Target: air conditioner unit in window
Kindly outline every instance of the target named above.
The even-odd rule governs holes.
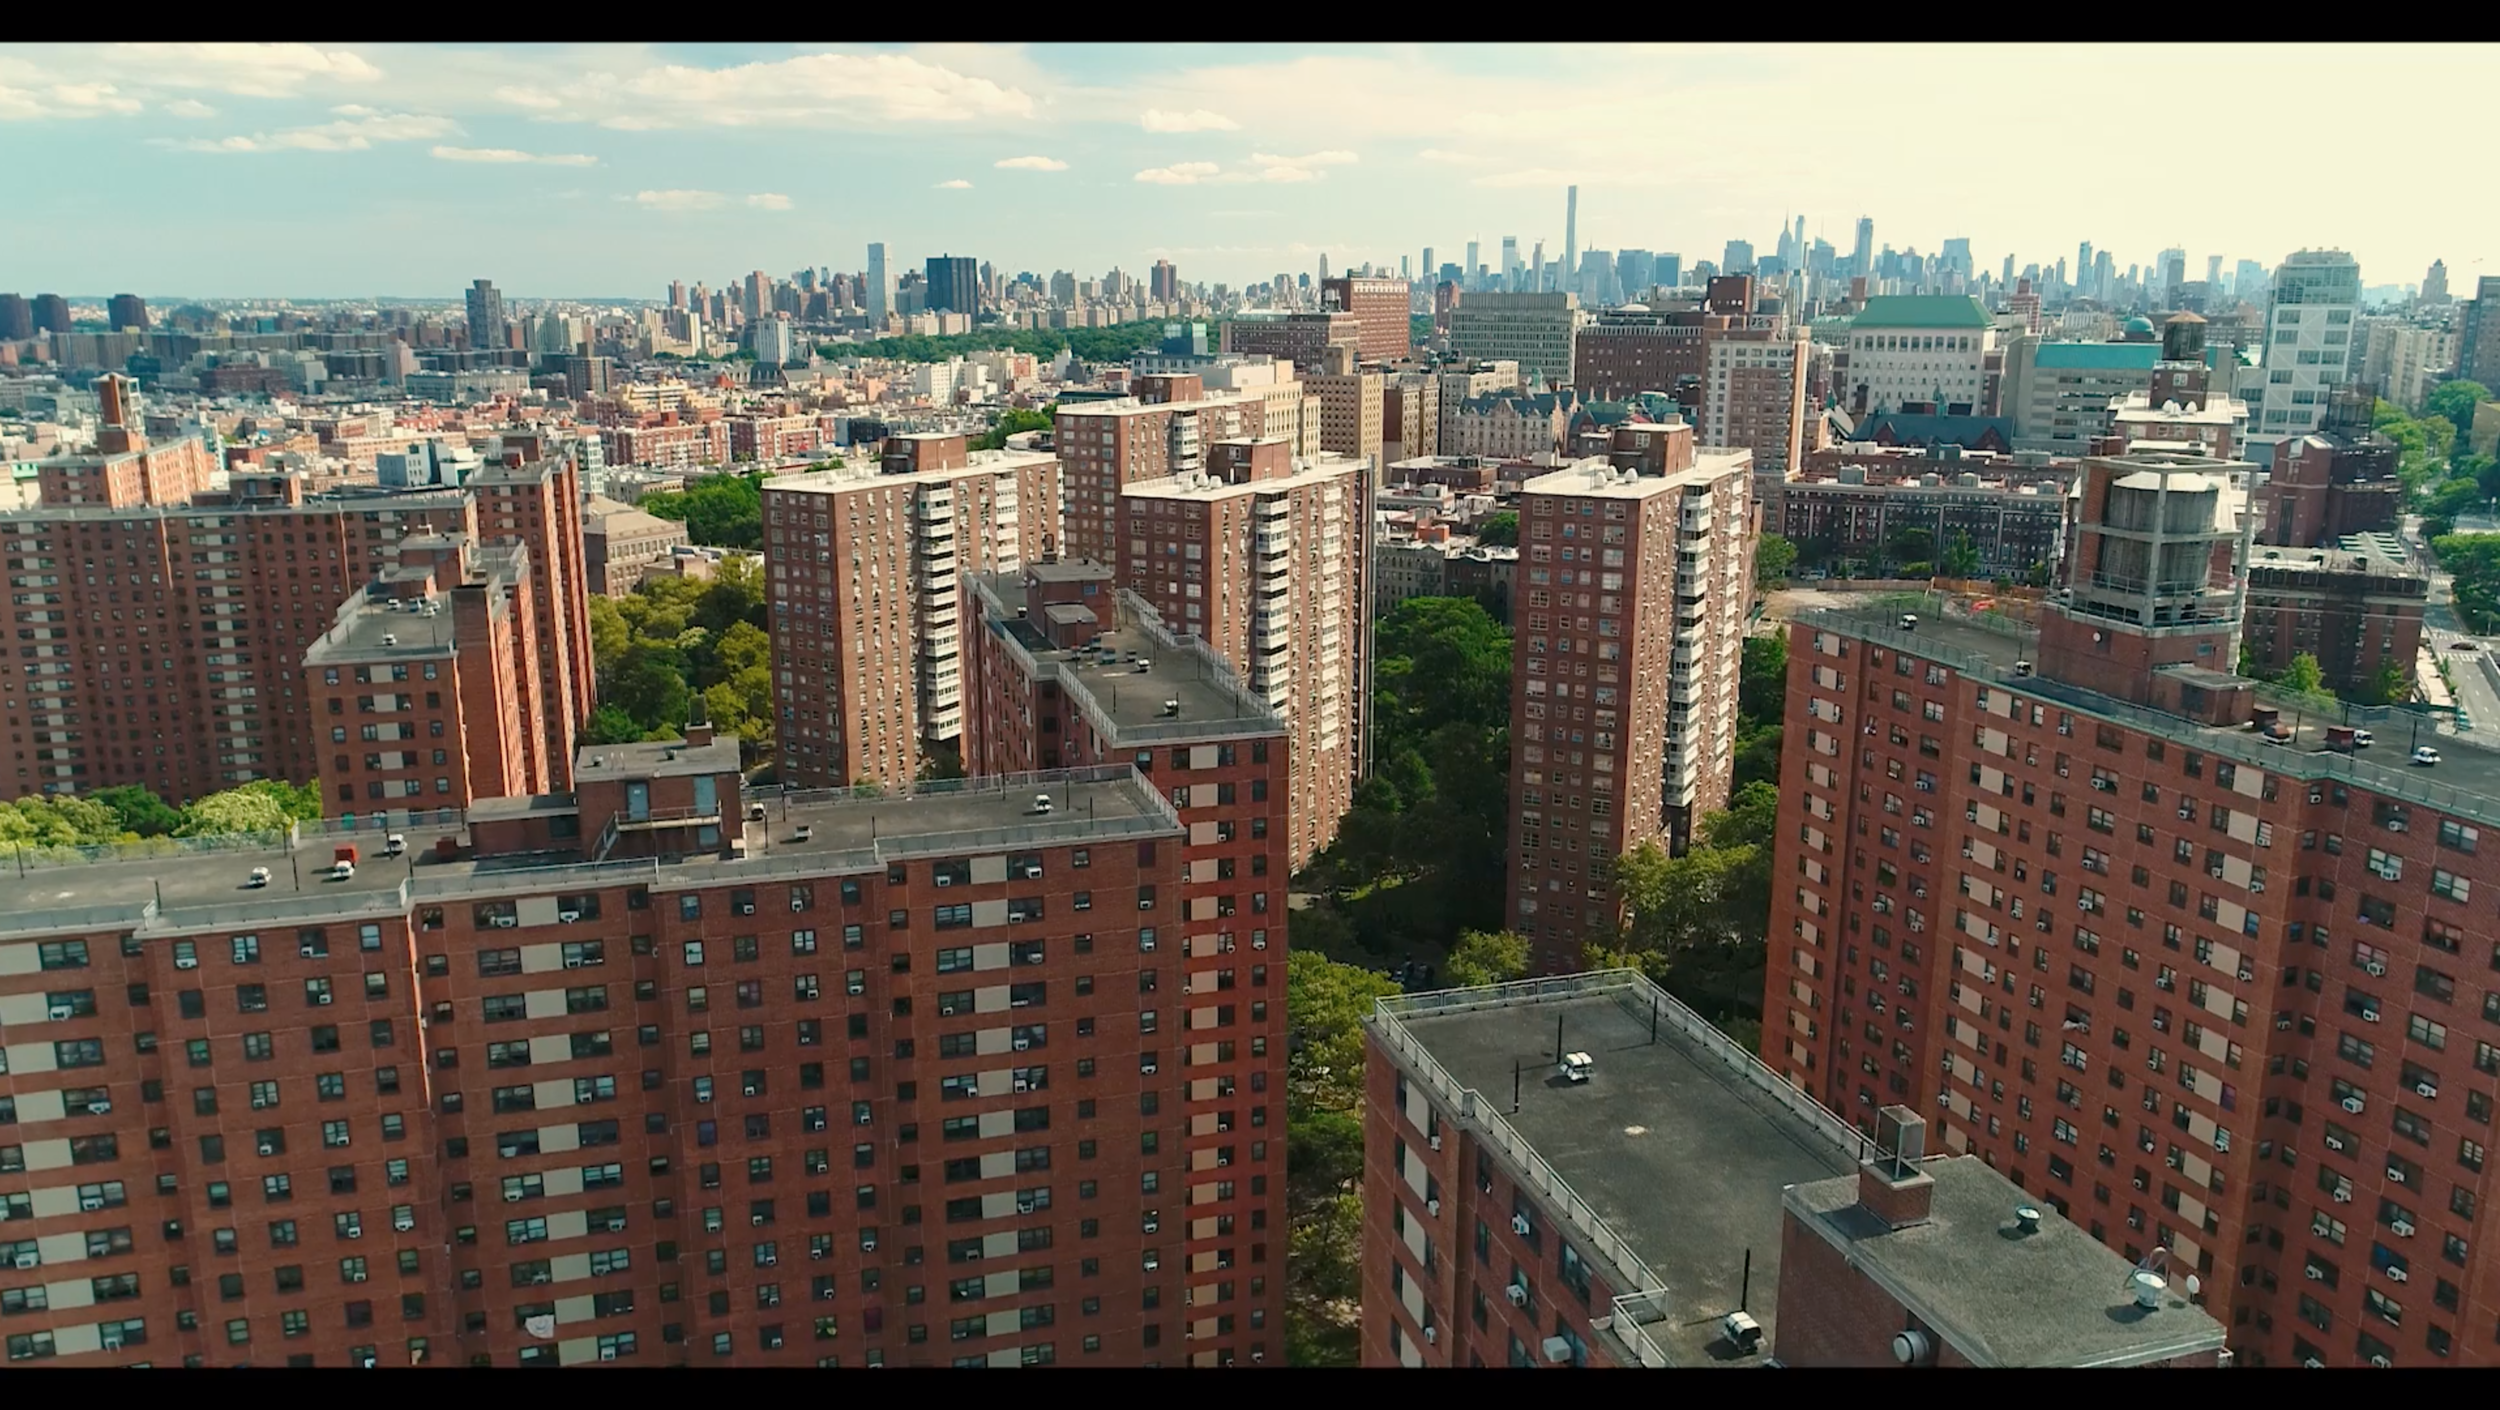
[[[763,1257],[763,1266],[777,1266],[777,1254],[768,1253]]]
[[[603,1361],[612,1361],[617,1359],[617,1350],[613,1347],[602,1347],[599,1351],[599,1359]]]
[[[1437,1326],[1428,1326],[1423,1329],[1423,1336],[1427,1343],[1437,1343]]]
[[[2398,1266],[2390,1266],[2384,1270],[2390,1280],[2400,1283],[2407,1282],[2409,1277],[2408,1270]]]
[[[401,1232],[408,1232],[413,1230],[415,1221],[412,1215],[404,1215],[395,1218],[393,1222],[394,1230]]]
[[[755,905],[751,902],[738,904],[735,911],[741,915],[751,915],[755,913]]]
[[[177,957],[173,963],[178,970],[191,970],[197,967],[198,962],[196,957]]]
[[[1042,867],[1036,863],[1027,863],[1023,873],[1025,879],[1040,879],[1044,873]]]
[[[2393,1232],[2399,1236],[2408,1238],[2412,1237],[2415,1231],[2413,1224],[2407,1220],[2399,1219],[2391,1221],[2390,1226]]]
[[[1442,1149],[1443,1141],[1441,1135],[1436,1133],[1429,1136],[1428,1140],[1430,1149],[1437,1151]]]
[[[2392,1367],[2392,1362],[2390,1358],[2384,1355],[2373,1355],[2370,1359],[2370,1365],[2375,1368],[2384,1369]]]
[[[524,1197],[524,1192],[517,1189],[504,1191],[503,1196],[504,1202],[520,1202]]]
[[[1523,1237],[1531,1234],[1533,1226],[1525,1214],[1515,1214],[1512,1224],[1515,1233]]]
[[[2339,1187],[2333,1191],[2332,1197],[2336,1203],[2351,1203],[2353,1196],[2349,1187]]]
[[[519,924],[517,915],[509,914],[499,914],[492,917],[491,922],[492,928],[515,928]]]
[[[582,917],[582,913],[574,910],[559,911],[559,921],[568,924],[578,922]]]
[[[811,1260],[823,1260],[827,1255],[828,1250],[821,1248],[817,1248],[810,1251],[810,1256]]]
[[[94,1212],[102,1210],[105,1206],[105,1201],[100,1197],[83,1197],[80,1201],[80,1209],[85,1212]]]
[[[72,1007],[68,1005],[54,1005],[49,1007],[48,1012],[49,1019],[56,1022],[70,1020],[73,1016],[74,1012]]]
[[[111,1110],[111,1103],[106,1100],[93,1100],[88,1104],[87,1115],[98,1116],[108,1114]]]
[[[1427,1201],[1428,1213],[1436,1217],[1440,1212],[1441,1202],[1437,1199],[1431,1199]]]
[[[326,1006],[332,1003],[333,995],[327,991],[323,991],[314,995],[314,1006]]]
[[[2404,1171],[2399,1166],[2391,1165],[2386,1168],[2385,1175],[2391,1182],[2401,1184],[2406,1183],[2406,1177]]]
[[[124,1339],[122,1333],[116,1332],[102,1334],[100,1338],[100,1345],[103,1350],[112,1351],[118,1351],[124,1347]]]
[[[2426,1081],[2415,1084],[2415,1089],[2418,1095],[2427,1098],[2435,1098],[2438,1094],[2438,1087],[2433,1083]]]
[[[315,946],[308,944],[299,946],[299,958],[313,958],[322,957],[322,952]]]
[[[2330,1135],[2325,1138],[2325,1143],[2330,1150],[2340,1152],[2346,1150],[2346,1143],[2340,1138]]]
[[[14,1267],[19,1270],[28,1270],[38,1267],[40,1263],[40,1255],[33,1252],[21,1252],[14,1257]]]
[[[1012,1039],[1012,1048],[1016,1051],[1027,1051],[1030,1046],[1030,1039],[1021,1037]]]
[[[2373,977],[2384,977],[2386,973],[2385,963],[2375,960],[2363,962],[2362,967],[2365,973]]]
[[[953,883],[951,874],[940,872],[933,877],[935,885],[941,887],[950,887]]]
[[[2364,1009],[2359,1016],[2367,1023],[2376,1023],[2380,1021],[2380,1015],[2376,1009]]]
[[[766,1222],[764,1216],[760,1214],[753,1214],[750,1219],[751,1226],[760,1227]]]
[[[861,1240],[860,1246],[862,1251],[873,1252],[877,1246],[877,1240],[872,1236],[864,1236]]]
[[[2349,1113],[2358,1115],[2363,1112],[2366,1106],[2365,1099],[2359,1095],[2351,1095],[2344,1098],[2341,1103],[2342,1108]]]
[[[1143,1063],[1140,1068],[1141,1074],[1148,1075],[1152,1075],[1156,1073],[1158,1069],[1156,1063]]]
[[[1527,1289],[1516,1284],[1512,1284],[1505,1287],[1506,1298],[1515,1306],[1526,1306],[1529,1296]]]
[[[758,1095],[759,1089],[751,1084],[742,1086],[742,1096],[751,1097]]]
[[[258,1154],[265,1157],[276,1154],[275,1143],[263,1142],[257,1145]]]
[[[1019,1199],[1016,1205],[1017,1213],[1029,1215],[1037,1211],[1034,1201]]]
[[[2313,1264],[2305,1267],[2304,1272],[2307,1279],[2314,1281],[2324,1281],[2325,1277],[2323,1270]]]

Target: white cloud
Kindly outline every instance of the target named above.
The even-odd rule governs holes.
[[[751,208],[776,211],[785,211],[791,209],[793,203],[788,195],[777,193],[758,193],[745,197],[745,204]]]
[[[517,106],[538,110],[557,108],[563,106],[561,100],[538,90],[515,85],[503,85],[493,90],[492,97]]]
[[[1149,108],[1140,115],[1139,121],[1145,131],[1159,133],[1187,133],[1218,130],[1227,131],[1238,130],[1241,124],[1225,115],[1202,108],[1181,111]]]
[[[278,98],[294,96],[313,83],[366,86],[385,77],[383,71],[352,50],[325,50],[309,43],[143,43],[85,48],[75,56],[137,87],[210,90],[245,97]]]
[[[936,183],[934,189],[949,190],[961,190],[972,189],[973,183],[965,179],[958,178]]]
[[[1478,159],[1469,154],[1434,148],[1426,148],[1417,153],[1417,160],[1439,164],[1460,165],[1474,165]]]
[[[178,150],[225,153],[253,153],[291,150],[322,151],[358,151],[368,149],[376,143],[425,140],[458,134],[458,126],[448,118],[432,115],[383,113],[352,106],[337,111],[351,114],[333,122],[261,133],[212,139],[156,140]]]
[[[547,90],[560,107],[546,110],[558,118],[594,120],[615,128],[735,126],[794,127],[1028,120],[1037,114],[1035,98],[1020,88],[906,54],[821,52],[715,69],[662,63],[627,72],[593,71]]]
[[[1217,177],[1221,172],[1220,166],[1214,162],[1192,161],[1141,170],[1136,173],[1134,180],[1140,183],[1175,185],[1192,185]]]
[[[1068,162],[1045,156],[1031,155],[1002,159],[993,164],[997,169],[1026,170],[1041,172],[1054,172],[1068,170]]]
[[[111,83],[55,83],[21,86],[0,83],[0,120],[12,119],[25,120],[62,117],[68,118],[130,114],[143,110],[143,101],[123,93]],[[0,78],[11,76],[8,68],[0,68]]]
[[[647,209],[676,212],[715,209],[724,204],[726,199],[721,193],[701,190],[671,189],[667,190],[642,190],[631,198],[633,202]]]
[[[509,148],[472,148],[438,145],[431,148],[431,155],[440,160],[492,164],[535,164],[578,167],[596,165],[597,157],[583,154],[537,154]]]
[[[189,120],[204,119],[216,115],[217,110],[209,105],[193,99],[180,99],[163,105],[163,111],[173,117]]]

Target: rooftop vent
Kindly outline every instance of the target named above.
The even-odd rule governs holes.
[[[2041,1211],[2036,1207],[2026,1203],[2015,1207],[2013,1212],[2016,1232],[2021,1235],[2030,1235],[2038,1232],[2042,1216]]]

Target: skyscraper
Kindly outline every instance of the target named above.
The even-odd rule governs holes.
[[[1567,187],[1566,216],[1566,239],[1563,260],[1564,280],[1576,278],[1579,268],[1576,237],[1577,184]]]
[[[2361,278],[2356,259],[2337,250],[2302,250],[2288,257],[2278,271],[2268,310],[2263,367],[2240,371],[2239,396],[2249,404],[2249,447],[2253,460],[2270,465],[2274,443],[2307,434],[2319,427],[2330,389],[2345,384],[2357,370],[2346,359],[2359,350],[2350,337],[2359,311]]]
[[[1723,272],[1731,274],[1752,272],[1755,261],[1753,248],[1749,241],[1738,239],[1731,239],[1726,242],[1723,257]]]
[[[978,261],[971,257],[940,255],[926,260],[927,299],[926,306],[930,312],[949,311],[970,315],[979,311]]]
[[[1510,292],[1520,292],[1521,266],[1517,236],[1505,235],[1501,243],[1501,288]]]
[[[499,290],[487,279],[477,279],[466,293],[467,322],[470,347],[475,348],[494,348],[503,346],[506,322],[502,298]]]
[[[24,340],[33,337],[35,329],[32,307],[23,296],[15,293],[0,293],[0,341]]]
[[[866,276],[865,307],[871,325],[881,325],[891,315],[894,296],[894,281],[888,265],[886,246],[882,243],[870,243],[867,248],[868,267]]]
[[[682,281],[672,280],[668,287],[668,307],[672,310],[682,310],[686,308],[686,289]]]
[[[2219,254],[2208,255],[2205,274],[2205,280],[2210,290],[2218,290],[2220,285],[2223,257]]]
[[[1462,279],[1471,285],[1481,276],[1480,242],[1471,238],[1466,245],[1466,263]]]
[[[113,294],[108,303],[108,325],[115,332],[136,330],[145,331],[151,324],[145,300],[134,294]]]
[[[2079,245],[2074,269],[2078,296],[2095,296],[2097,292],[2092,286],[2094,263],[2094,249],[2091,241],[2083,240]]]
[[[2447,304],[2450,300],[2447,284],[2447,271],[2443,260],[2435,258],[2425,275],[2420,292],[2420,302],[2426,306],[2438,306]]]
[[[1852,257],[1852,273],[1861,276],[1872,276],[1875,253],[1873,223],[1871,217],[1862,216],[1857,223],[1855,242]]]

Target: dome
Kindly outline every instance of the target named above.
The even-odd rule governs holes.
[[[2139,315],[2128,318],[2123,325],[2124,331],[2129,334],[2151,334],[2154,330],[2154,326],[2148,318]]]

